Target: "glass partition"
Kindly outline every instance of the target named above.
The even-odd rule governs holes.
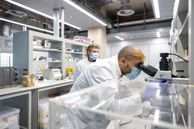
[[[136,81],[118,81],[117,80],[108,82],[69,94],[57,97],[50,100],[50,110],[49,114],[50,122],[50,128],[53,129],[57,128],[60,129],[188,129],[187,124],[188,112],[187,108],[188,102],[188,92],[189,88],[185,85],[176,84],[160,83],[152,83]]]

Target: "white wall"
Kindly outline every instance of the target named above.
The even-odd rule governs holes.
[[[127,45],[133,45],[139,48],[143,51],[146,56],[145,64],[147,65],[148,64],[157,68],[159,68],[160,54],[160,53],[165,52],[170,52],[170,46],[168,44],[169,40],[168,36],[167,38],[163,38],[147,39],[134,40],[126,41],[116,42],[108,43],[107,46],[107,54],[109,57],[115,55],[117,55],[121,48],[122,48]],[[148,76],[142,73],[141,76],[136,80],[143,80]]]

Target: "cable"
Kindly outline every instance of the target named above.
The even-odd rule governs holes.
[[[178,57],[185,61],[185,62],[189,63],[189,61],[185,59],[179,55],[178,55],[174,53],[168,53],[169,55],[173,55]]]

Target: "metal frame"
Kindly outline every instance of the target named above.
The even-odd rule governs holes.
[[[189,83],[193,85],[194,83],[194,66],[193,68],[194,64],[194,43],[193,45],[194,39],[194,23],[193,25],[194,21],[194,2],[193,0],[189,0],[189,16],[188,27],[189,31],[188,29],[189,36],[188,34],[189,38]],[[194,105],[194,87],[192,86],[189,91],[189,100],[188,105],[189,103],[188,112],[188,122],[189,128],[193,128],[194,126],[194,109],[193,111]]]

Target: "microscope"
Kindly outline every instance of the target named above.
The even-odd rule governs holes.
[[[159,63],[159,69],[157,69],[154,67],[149,65],[145,66],[143,63],[139,64],[137,68],[141,70],[148,75],[152,77],[145,80],[151,82],[156,82],[160,83],[159,85],[161,89],[160,94],[167,95],[168,95],[169,89],[168,85],[167,84],[177,83],[178,84],[183,84],[188,83],[188,78],[187,80],[183,78],[177,78],[177,76],[173,75],[171,71],[173,66],[172,60],[169,58],[168,57],[169,55],[173,55],[177,56],[186,62],[188,62],[188,61],[178,55],[171,53],[161,53],[160,55],[161,59]]]
[[[172,74],[171,70],[170,70],[172,66],[171,59],[168,59],[169,53],[161,53],[160,56],[161,57],[161,61],[159,63],[159,68],[160,68],[159,70],[155,68],[154,67],[149,65],[145,66],[143,63],[138,65],[138,67],[137,68],[141,70],[145,73],[154,78],[154,79],[158,79],[163,80],[163,79],[168,80],[172,79]]]

